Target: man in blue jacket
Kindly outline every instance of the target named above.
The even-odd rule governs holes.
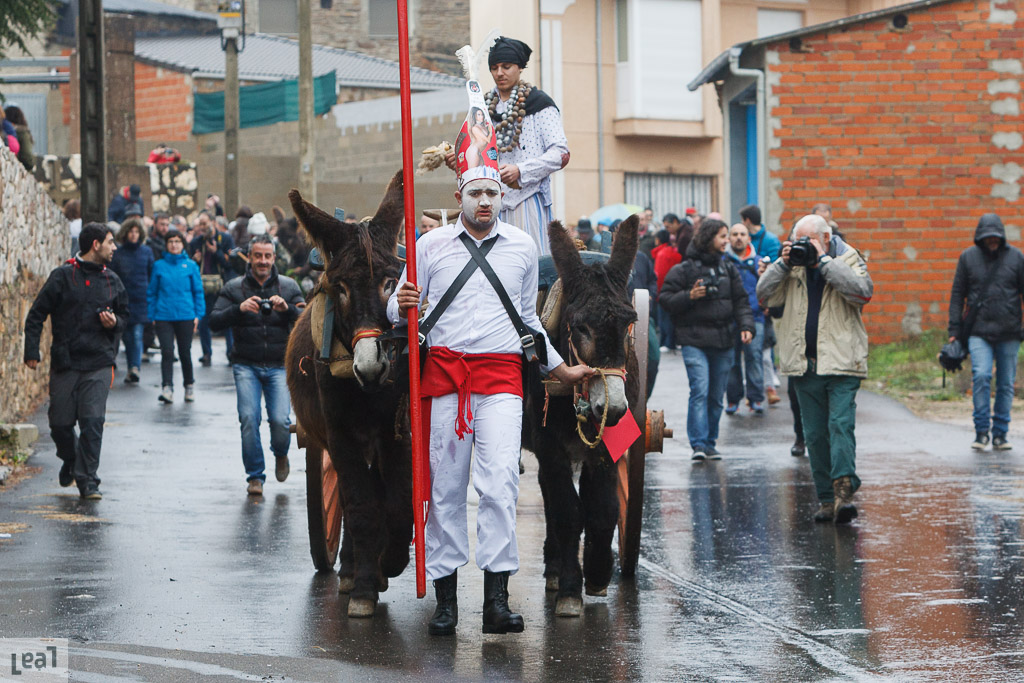
[[[113,377],[113,367],[119,341],[129,318],[129,300],[120,278],[107,267],[117,249],[111,231],[106,225],[96,222],[85,225],[78,238],[83,251],[52,271],[26,317],[24,362],[31,369],[36,369],[40,360],[39,344],[46,318],[51,317],[52,339],[50,351],[50,368],[48,421],[58,456],[63,462],[59,475],[59,485],[66,487],[77,482],[82,499],[97,500],[102,498],[97,475],[105,416],[105,405]],[[79,429],[77,437],[74,428],[77,421]]]
[[[753,340],[745,345],[737,335],[734,360],[727,385],[727,398],[726,415],[732,415],[736,413],[745,393],[751,410],[755,415],[763,415],[765,395],[764,387],[762,353],[764,334],[764,314],[759,305],[756,294],[759,256],[751,244],[751,238],[744,223],[736,223],[730,230],[729,237],[730,245],[725,255],[736,264],[753,313],[756,331]]]

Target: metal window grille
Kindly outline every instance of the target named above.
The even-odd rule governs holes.
[[[695,207],[701,215],[713,211],[717,180],[715,176],[639,173],[626,173],[625,175],[625,203],[652,208],[655,220],[660,220],[663,215],[670,212],[682,216],[687,207]]]

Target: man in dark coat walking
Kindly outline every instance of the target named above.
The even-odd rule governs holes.
[[[32,305],[26,320],[24,363],[34,371],[40,360],[39,343],[46,317],[51,317],[52,333],[48,420],[52,436],[63,464],[59,474],[59,485],[66,487],[77,481],[82,498],[100,500],[98,469],[107,398],[113,379],[113,367],[119,341],[129,319],[129,298],[119,277],[107,267],[117,249],[110,229],[102,223],[90,223],[83,228],[79,238],[82,252],[51,272],[47,281]],[[79,436],[73,430],[77,421]]]
[[[973,380],[974,419],[976,435],[972,448],[981,452],[988,447],[991,437],[992,450],[1008,450],[1012,447],[1007,439],[1014,388],[1017,355],[1022,335],[1022,296],[1024,292],[1024,254],[1017,248],[1007,244],[1004,226],[998,215],[989,212],[979,219],[974,238],[974,245],[961,253],[952,287],[949,311],[949,340],[959,339],[966,344],[970,354]],[[996,388],[994,407],[991,406],[991,384],[995,364]],[[972,317],[973,325],[966,324]]]
[[[274,264],[275,250],[272,238],[265,234],[253,237],[249,244],[249,265],[245,275],[230,280],[219,292],[213,313],[209,317],[211,329],[215,331],[230,329],[234,331],[234,345],[231,353],[242,442],[242,455],[250,495],[261,495],[266,477],[264,454],[259,434],[261,398],[265,398],[271,437],[271,448],[276,460],[275,475],[278,481],[284,482],[290,470],[288,455],[290,443],[289,421],[290,405],[284,365],[285,352],[290,332],[304,305],[304,298],[298,285],[293,279],[279,274]]]

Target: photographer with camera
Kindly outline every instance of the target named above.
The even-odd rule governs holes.
[[[751,307],[739,272],[735,263],[723,257],[729,244],[727,225],[720,220],[710,218],[703,220],[687,250],[687,260],[672,267],[665,279],[659,298],[660,305],[670,315],[676,341],[680,346],[689,381],[687,432],[694,462],[722,458],[716,446],[724,396],[734,356],[734,344],[738,335],[743,344],[749,344],[755,335],[755,325]]]
[[[214,219],[210,213],[203,211],[198,214],[195,223],[195,234],[188,246],[190,255],[200,268],[206,306],[207,315],[201,318],[198,328],[202,350],[200,361],[203,366],[208,367],[212,365],[212,338],[209,321],[217,296],[224,284],[235,276],[230,264],[229,257],[234,245],[230,235],[217,229]],[[225,334],[226,352],[230,359],[233,343],[232,335],[229,330]]]
[[[231,353],[242,442],[242,455],[250,495],[262,495],[265,463],[259,431],[261,420],[261,396],[265,397],[271,436],[271,449],[276,459],[275,475],[278,481],[284,482],[289,473],[288,452],[290,444],[289,421],[290,403],[284,366],[285,350],[290,332],[304,305],[304,299],[298,284],[291,278],[278,274],[275,264],[275,246],[270,235],[255,235],[249,243],[249,263],[245,275],[231,280],[220,290],[210,320],[210,328],[215,331],[231,329],[234,335],[234,345]]]
[[[972,449],[983,452],[989,445],[991,427],[991,446],[994,451],[1010,450],[1012,446],[1006,438],[1010,423],[1022,322],[1022,298],[1024,294],[1024,256],[1019,249],[1008,243],[1003,223],[997,214],[987,212],[979,219],[974,236],[974,245],[960,253],[951,292],[949,311],[949,343],[958,340],[969,351],[973,386],[973,418],[976,434]],[[996,382],[995,399],[993,405],[991,385],[994,374]]]
[[[862,256],[833,233],[825,219],[817,215],[808,215],[799,220],[793,230],[793,241],[784,242],[780,259],[766,268],[757,285],[757,296],[765,307],[785,306],[777,325],[781,371],[794,383],[799,400],[805,439],[820,507],[813,517],[816,522],[848,523],[858,514],[852,496],[861,484],[855,470],[855,400],[862,378],[867,376],[868,339],[862,318],[862,307],[871,300],[873,285]]]

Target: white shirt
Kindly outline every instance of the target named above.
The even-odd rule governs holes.
[[[499,153],[499,163],[517,165],[520,172],[519,184],[521,189],[512,189],[502,184],[504,209],[514,209],[529,197],[539,193],[545,206],[552,204],[550,175],[562,169],[568,161],[569,150],[559,110],[555,107],[548,107],[540,111],[524,117],[518,145],[509,151]],[[496,114],[503,114],[509,106],[508,102],[499,99],[495,107]]]
[[[428,336],[428,346],[444,346],[454,351],[470,354],[501,353],[522,353],[522,347],[519,336],[497,294],[481,270],[477,269],[444,312]],[[498,220],[485,240],[498,239],[486,257],[526,325],[535,330],[543,331],[536,309],[538,290],[538,249],[532,238],[516,227]],[[458,222],[431,230],[416,242],[417,282],[422,289],[421,301],[438,302],[472,257],[460,239],[459,234],[467,231],[460,216]],[[407,274],[403,271],[399,284],[387,303],[387,315],[394,325],[406,325],[406,320],[398,315],[397,291],[406,282]],[[547,372],[564,362],[545,335],[548,363],[541,368]],[[473,240],[479,247],[484,240]]]

